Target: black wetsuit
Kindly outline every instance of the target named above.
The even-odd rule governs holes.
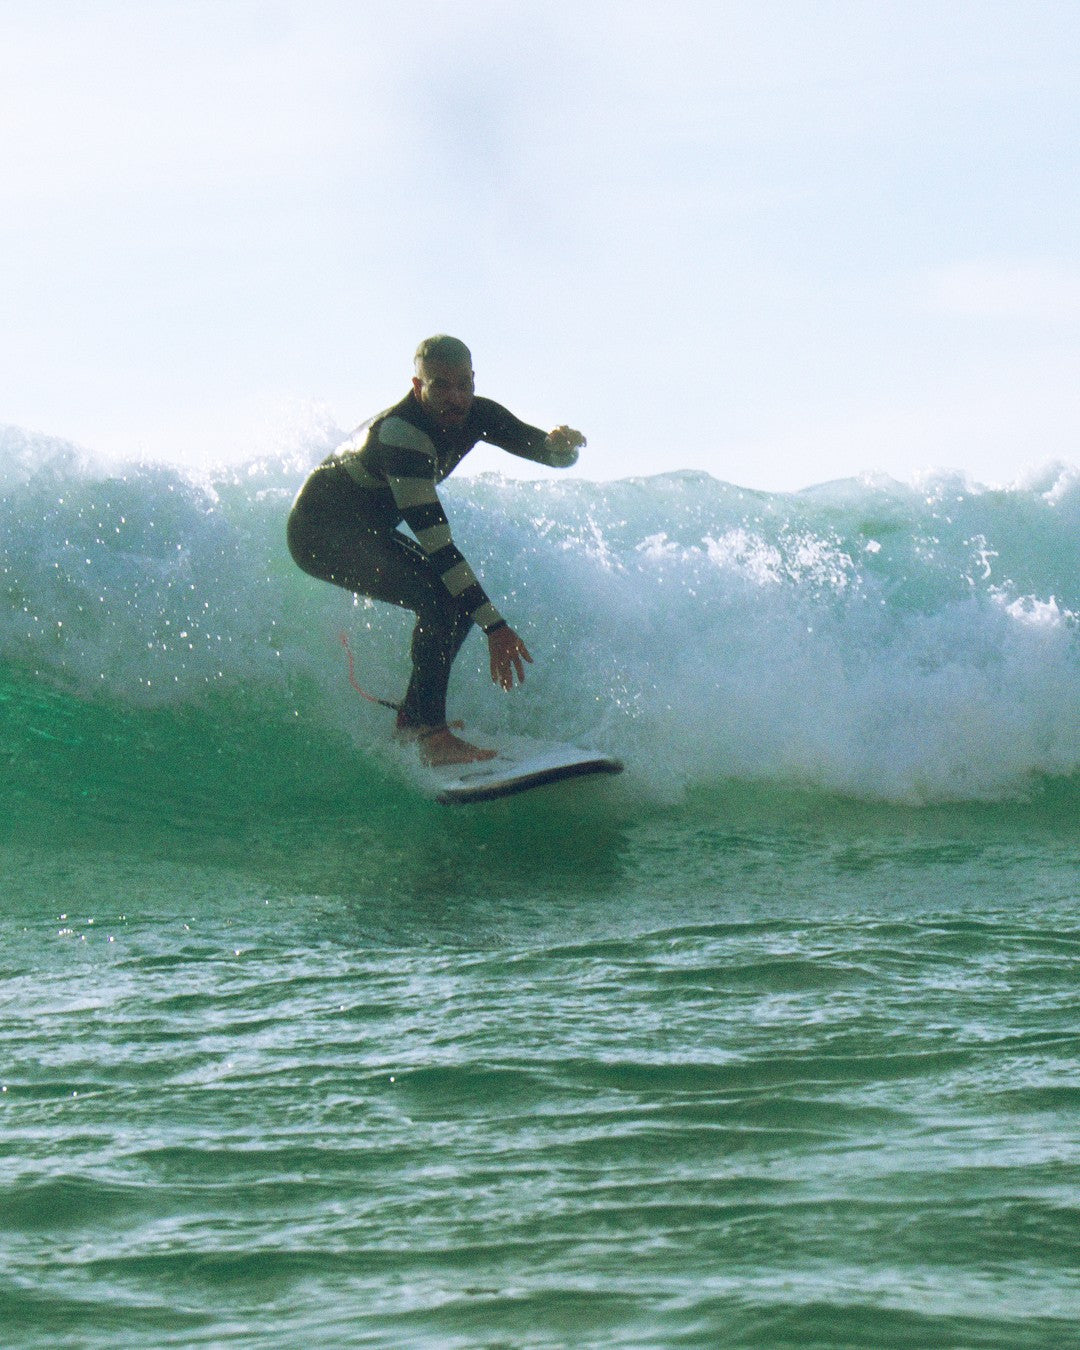
[[[506,625],[454,541],[435,488],[481,440],[535,462],[548,463],[545,432],[524,423],[494,401],[476,396],[463,426],[441,428],[428,415],[413,391],[403,401],[365,423],[312,473],[297,498],[288,521],[288,543],[294,560],[308,573],[359,594],[408,608],[418,615],[411,643],[412,675],[399,715],[399,726],[442,726],[446,720],[446,694],[452,662],[474,621],[488,634]],[[417,544],[396,528],[403,520],[418,540]]]

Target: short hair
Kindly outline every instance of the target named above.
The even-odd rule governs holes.
[[[460,339],[443,334],[425,338],[419,345],[415,354],[414,363],[417,373],[429,362],[437,362],[452,366],[463,366],[472,367],[472,358],[470,350]]]

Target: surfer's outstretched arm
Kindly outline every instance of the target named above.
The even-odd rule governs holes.
[[[586,444],[586,437],[579,431],[563,424],[546,433],[539,428],[523,422],[503,407],[490,400],[483,400],[486,423],[481,439],[521,458],[550,467],[567,468],[577,462],[579,450]]]

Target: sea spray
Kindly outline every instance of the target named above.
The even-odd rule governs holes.
[[[908,485],[869,476],[786,495],[752,492],[691,471],[609,482],[454,477],[443,488],[457,540],[535,656],[524,687],[505,696],[489,685],[481,640],[469,640],[455,669],[451,711],[476,727],[598,746],[624,757],[634,789],[658,802],[732,781],[907,803],[1014,799],[1080,773],[1080,480],[1075,469],[1051,466],[1024,482],[991,491],[949,473],[929,474]],[[167,707],[216,718],[214,734],[242,747],[250,720],[263,727],[301,722],[351,755],[376,756],[386,737],[385,714],[362,704],[350,688],[338,634],[347,631],[367,689],[394,699],[406,681],[409,615],[315,582],[293,566],[283,542],[286,513],[306,471],[334,441],[327,430],[292,454],[199,474],[149,462],[103,465],[63,442],[10,429],[2,434],[0,657],[11,677],[126,712]]]

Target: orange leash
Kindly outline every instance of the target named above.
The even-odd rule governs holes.
[[[349,682],[357,693],[370,702],[394,711],[400,711],[400,705],[374,695],[363,689],[355,678],[355,668],[354,657],[346,633],[343,629],[339,635],[341,643],[345,650],[348,660],[348,674]]]

